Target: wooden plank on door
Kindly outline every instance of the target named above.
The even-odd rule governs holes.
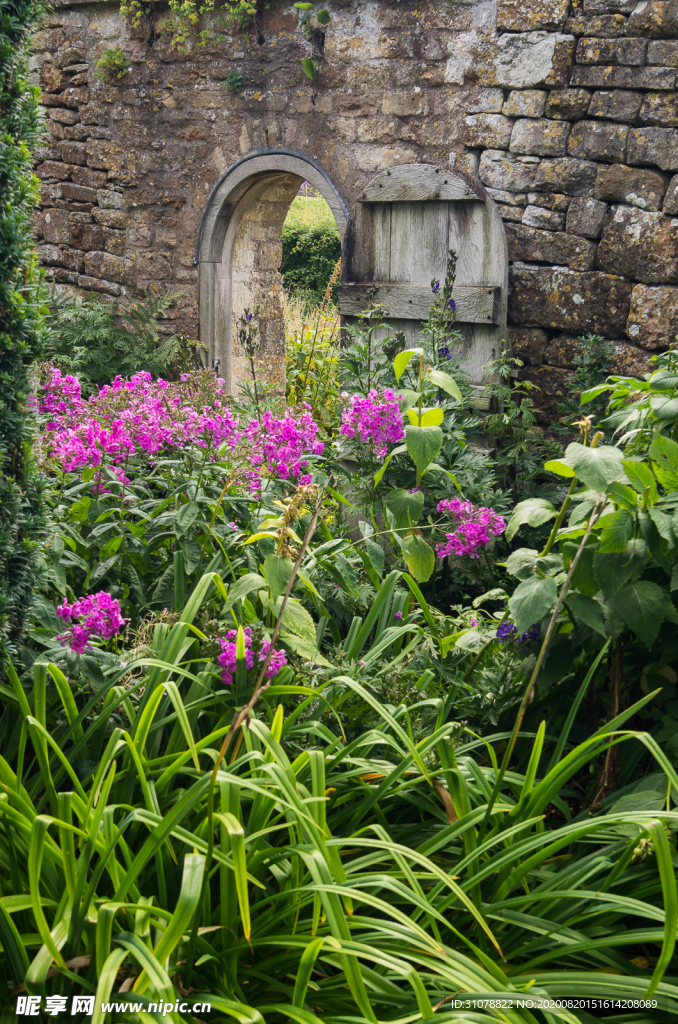
[[[366,310],[368,303],[368,290],[376,285],[378,289],[375,298],[376,303],[387,305],[389,318],[426,321],[434,298],[429,285],[396,284],[376,281],[367,283],[347,283],[340,285],[338,294],[339,312],[346,316],[355,316]],[[501,305],[499,288],[482,286],[461,286],[453,291],[458,323],[498,324]]]

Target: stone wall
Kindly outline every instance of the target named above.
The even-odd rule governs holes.
[[[263,146],[287,146],[313,157],[328,171],[351,211],[359,192],[378,171],[396,163],[423,161],[460,168],[477,175],[500,207],[508,238],[510,260],[509,335],[515,352],[527,363],[525,373],[552,403],[562,392],[576,337],[592,330],[615,342],[618,371],[643,372],[653,351],[665,349],[678,328],[678,0],[422,0],[354,0],[326,3],[332,17],[324,36],[312,44],[301,35],[291,2],[272,1],[252,39],[230,35],[183,53],[172,45],[162,10],[136,32],[120,20],[118,2],[57,2],[37,40],[31,65],[42,87],[47,119],[46,141],[37,154],[37,173],[43,183],[38,225],[40,254],[54,280],[86,294],[91,289],[115,300],[151,287],[184,291],[177,304],[175,328],[194,335],[199,330],[194,252],[199,221],[209,192],[221,173],[240,155]],[[121,45],[133,67],[116,87],[100,83],[93,72],[104,46]],[[318,82],[309,82],[299,61],[324,46]],[[242,74],[243,91],[234,94],[226,80],[232,70]]]

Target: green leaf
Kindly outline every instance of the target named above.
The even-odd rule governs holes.
[[[551,609],[557,598],[557,586],[555,580],[551,577],[542,578],[534,576],[520,583],[509,600],[509,608],[518,633],[523,634],[535,623],[540,621]]]
[[[104,560],[117,552],[121,544],[123,539],[121,535],[115,535],[108,540],[103,546],[100,551],[99,557]]]
[[[377,542],[370,540],[366,540],[365,544],[369,559],[377,575],[381,578],[384,569],[385,561],[385,554],[383,549]]]
[[[394,360],[394,370],[397,381],[399,382],[402,375],[412,359],[415,355],[422,356],[423,354],[423,349],[419,348],[412,349],[406,349],[397,354]]]
[[[571,587],[592,598],[600,589],[600,584],[594,572],[594,556],[599,545],[588,544],[582,551],[577,563],[571,581]],[[568,540],[563,544],[562,549],[564,560],[564,567],[568,570],[579,548],[579,544]]]
[[[443,438],[442,430],[437,426],[415,426],[409,425],[405,428],[406,436],[406,444],[409,455],[420,473],[431,463],[442,446]]]
[[[625,473],[631,485],[638,493],[644,494],[649,487],[650,496],[650,503],[654,504],[657,499],[657,489],[655,477],[650,466],[647,462],[628,459],[622,461]]]
[[[512,552],[506,563],[506,570],[512,575],[522,580],[531,575],[539,553],[536,549],[522,548]]]
[[[494,588],[484,594],[477,597],[473,600],[472,605],[473,608],[480,608],[485,601],[499,600],[504,600],[507,596],[506,591],[502,588]]]
[[[402,487],[389,492],[385,502],[387,508],[395,518],[396,528],[402,528],[407,527],[416,523],[422,513],[424,502],[424,493],[418,489],[412,493]]]
[[[265,558],[263,569],[264,574],[270,586],[272,599],[275,604],[280,595],[284,592],[291,577],[293,568],[293,561],[288,557],[275,554],[270,554]]]
[[[544,469],[557,475],[568,478],[574,477],[576,472],[565,462],[561,460],[550,460],[544,464]]]
[[[422,411],[421,423],[416,409],[409,409],[407,413],[410,423],[414,426],[440,426],[444,419],[444,412],[442,408],[439,407]]]
[[[666,436],[655,433],[649,452],[650,457],[653,461],[656,475],[662,485],[668,489],[678,489],[678,444]]]
[[[602,607],[593,597],[571,590],[565,599],[566,604],[575,616],[585,624],[604,637],[607,637]]]
[[[317,62],[313,59],[303,58],[301,63],[303,71],[309,79],[313,81],[317,80]]]
[[[601,520],[602,528],[600,536],[600,552],[621,552],[626,550],[633,533],[633,520],[627,509],[620,509],[615,512],[606,516]]]
[[[458,490],[460,490],[459,484],[457,478],[451,471],[435,463],[431,463],[422,474],[422,477],[432,472],[442,472],[447,476]]]
[[[618,479],[623,475],[622,452],[619,448],[608,446],[601,446],[594,448],[587,447],[577,442],[573,442],[566,448],[566,461],[574,469],[577,476],[587,487],[603,493],[611,482]]]
[[[655,640],[661,624],[666,616],[666,603],[668,599],[664,591],[656,584],[646,580],[638,580],[626,584],[613,595],[608,602],[612,612],[620,617],[625,623],[645,644],[650,650]]]
[[[426,379],[436,387],[445,392],[460,403],[463,403],[463,396],[457,384],[451,375],[443,371],[435,369],[429,369],[426,374]]]
[[[302,657],[313,664],[320,665],[331,668],[335,667],[323,656],[319,653],[315,641],[312,642],[291,632],[287,632],[283,630],[280,634],[281,640]]]
[[[200,508],[197,502],[188,502],[179,509],[174,522],[174,530],[177,537],[185,535],[194,523],[199,515]]]
[[[402,389],[399,393],[398,399],[400,410],[403,415],[410,409],[418,403],[420,396],[419,392],[408,389]]]
[[[325,25],[330,22],[330,13],[325,9],[321,9],[316,15],[317,19],[320,24]]]
[[[420,535],[412,534],[405,537],[402,547],[403,557],[411,573],[418,582],[426,582],[433,573],[435,566],[435,555],[433,550],[427,542]]]
[[[672,521],[670,517],[664,513],[659,508],[653,507],[649,507],[648,513],[662,539],[667,541],[671,548],[674,543],[674,537],[672,529]]]
[[[316,624],[307,610],[296,600],[289,598],[284,609],[282,620],[285,629],[301,637],[316,646]]]
[[[392,458],[396,455],[401,454],[407,450],[406,445],[399,445],[388,455],[380,469],[375,473],[374,478],[375,485],[381,482],[381,481]]]
[[[248,573],[238,579],[234,586],[229,590],[224,610],[226,612],[230,611],[237,601],[245,597],[250,593],[257,590],[266,585],[266,580],[258,574],[252,573]]]
[[[544,499],[538,498],[529,498],[515,506],[507,527],[505,536],[507,541],[511,541],[521,525],[538,526],[555,517],[556,511],[552,504]]]
[[[299,2],[294,4],[295,8],[306,11],[313,9],[313,3],[305,2]]]
[[[621,507],[634,514],[638,503],[638,496],[635,490],[625,484],[618,482],[614,482],[608,486],[607,494],[616,505]]]
[[[594,555],[593,562],[595,574],[606,601],[610,599],[620,588],[629,581],[637,579],[643,573],[647,560],[647,550],[644,540],[635,539],[630,541],[626,551],[614,553],[604,553],[597,550]]]

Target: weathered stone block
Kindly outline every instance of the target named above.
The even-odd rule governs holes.
[[[509,327],[508,332],[508,340],[512,355],[522,360],[525,364],[536,366],[542,363],[548,340],[547,332],[538,328],[523,328]]]
[[[572,199],[568,208],[567,219],[567,232],[593,239],[599,238],[607,211],[607,205],[595,199],[581,197],[577,197]]]
[[[88,167],[78,166],[73,166],[71,172],[71,179],[78,184],[93,188],[102,188],[107,182],[108,178],[106,172],[94,170]]]
[[[539,191],[563,193],[574,196],[588,196],[593,194],[597,169],[597,165],[591,161],[581,160],[570,157],[563,157],[559,159],[546,159],[541,162],[534,178],[534,188]]]
[[[668,215],[678,215],[678,175],[675,175],[671,180],[667,189],[664,201],[663,208],[664,213]]]
[[[41,263],[47,265],[58,265],[62,264],[62,250],[56,245],[38,245],[36,251]]]
[[[548,95],[545,106],[545,112],[548,117],[561,120],[577,120],[586,116],[591,98],[591,93],[583,88],[552,90]]]
[[[584,0],[583,5],[583,9],[586,14],[596,15],[619,14],[627,14],[633,11],[636,5],[637,0]]]
[[[54,62],[58,67],[63,68],[74,64],[86,62],[86,52],[84,48],[80,46],[67,45],[59,49],[54,57]]]
[[[672,40],[655,40],[649,42],[647,53],[647,63],[650,65],[655,65],[678,68],[678,41]]]
[[[507,224],[506,229],[510,261],[537,262],[569,266],[577,270],[590,270],[594,262],[596,247],[591,241],[564,232],[544,231],[529,227],[524,224]]]
[[[104,248],[104,234],[103,230],[99,225],[93,224],[73,224],[70,230],[70,241],[72,247],[83,251],[94,250],[99,250]]]
[[[616,202],[654,211],[659,210],[666,188],[665,178],[659,173],[618,164],[606,167],[602,165],[598,171],[594,195],[598,199]]]
[[[567,122],[544,119],[522,119],[515,122],[510,141],[510,152],[524,155],[557,156],[565,153],[570,126]]]
[[[631,15],[628,22],[626,31],[628,36],[642,36],[652,38],[673,37],[678,35],[678,2],[674,0],[646,0],[646,2],[638,3]]]
[[[84,203],[96,203],[97,199],[97,193],[95,189],[75,184],[68,182],[64,182],[62,186],[62,194],[64,199],[72,200]]]
[[[599,37],[611,38],[625,35],[626,18],[620,14],[610,14],[591,16],[576,14],[565,21],[564,31],[575,36]]]
[[[63,106],[74,109],[77,109],[89,102],[90,95],[89,90],[85,87],[75,87],[69,86],[59,94],[59,99]]]
[[[485,185],[510,192],[523,192],[534,187],[538,168],[536,161],[530,162],[513,156],[502,151],[492,150],[486,150],[481,157],[479,168],[479,178]]]
[[[105,209],[123,209],[125,204],[124,201],[124,196],[118,192],[107,190],[101,190],[97,192],[97,197],[98,205]]]
[[[106,251],[118,256],[124,256],[126,249],[126,238],[125,231],[103,226],[104,247]]]
[[[69,166],[61,162],[47,160],[37,166],[35,172],[38,178],[45,179],[56,178],[60,180],[64,180],[68,179],[70,175],[69,170]]]
[[[95,278],[104,279],[108,281],[112,280],[118,283],[130,286],[135,284],[136,278],[133,262],[101,251],[95,251],[86,253],[85,260],[85,269],[88,276]]]
[[[605,226],[598,252],[598,264],[601,269],[614,273],[623,274],[649,284],[678,283],[678,232],[670,219],[659,212],[647,212],[626,206],[618,206]]]
[[[613,362],[611,366],[611,372],[626,375],[641,376],[648,371],[650,365],[648,353],[622,340],[615,340],[610,342],[614,349]],[[582,355],[583,350],[581,340],[569,335],[560,335],[550,340],[544,355],[544,360],[547,364],[562,368],[572,367],[576,365],[574,360]]]
[[[497,203],[520,207],[524,207],[527,202],[527,197],[525,193],[513,192],[506,190],[492,188],[488,187],[486,190],[489,196]]]
[[[497,208],[502,219],[502,220],[510,222],[521,222],[523,213],[523,208],[518,206],[505,205],[497,202]]]
[[[589,106],[588,115],[594,117],[608,119],[620,122],[633,122],[638,118],[643,98],[643,93],[628,90],[598,91],[594,93]]]
[[[461,138],[465,145],[473,147],[484,147],[492,149],[508,149],[514,122],[501,114],[481,113],[477,114],[467,115],[461,128]]]
[[[126,228],[130,222],[130,216],[122,210],[118,209],[95,209],[93,212],[94,219],[97,223],[106,227],[122,229]]]
[[[59,145],[62,160],[70,164],[85,165],[87,160],[86,147],[84,143],[67,140],[63,140]]]
[[[43,89],[49,93],[59,93],[65,88],[69,81],[69,75],[62,70],[51,63],[43,63],[41,71],[41,78]]]
[[[470,31],[456,34],[448,45],[449,56],[444,79],[447,84],[463,84],[467,76],[481,85],[515,89],[531,88],[545,85],[554,87],[568,85],[573,60],[575,40],[570,36],[542,31],[493,35]]]
[[[50,209],[43,212],[40,218],[39,230],[45,242],[50,243],[68,243],[69,239],[68,222],[68,211],[57,209]]]
[[[510,91],[508,98],[503,104],[502,113],[507,116],[514,117],[520,117],[539,118],[543,116],[547,92],[540,90]]]
[[[528,194],[527,200],[529,205],[536,206],[546,209],[551,209],[558,212],[566,212],[573,198],[568,195],[553,193],[546,193],[544,194],[535,192]]]
[[[614,339],[624,335],[629,308],[632,283],[620,277],[594,271],[582,273],[560,267],[544,267],[516,264],[510,267],[509,318],[513,324],[551,328],[578,335],[590,332]]]
[[[526,32],[542,29],[551,29],[558,30],[562,27],[568,12],[568,0],[497,0],[497,29],[515,32]]]
[[[650,127],[633,129],[629,132],[626,162],[631,165],[655,164],[663,170],[678,170],[678,129]]]
[[[583,121],[577,123],[573,128],[568,140],[567,151],[571,156],[609,162],[619,162],[624,160],[626,153],[626,142],[629,130],[627,125],[609,124],[593,121]]]
[[[117,283],[103,280],[87,275],[80,275],[78,278],[78,286],[89,291],[94,291],[114,296],[120,296],[122,292],[121,286]]]
[[[580,38],[577,44],[575,58],[578,64],[591,65],[619,65],[642,66],[645,62],[646,53],[648,44],[647,40],[638,38],[615,38],[611,39],[589,38]]]
[[[71,110],[59,108],[51,108],[48,113],[50,119],[66,125],[74,125],[80,121],[80,116],[75,110]]]
[[[78,272],[82,272],[84,268],[84,253],[80,250],[72,248],[67,248],[62,250],[62,262],[67,268]]]
[[[40,162],[54,160],[58,161],[61,160],[61,153],[55,144],[51,146],[39,146],[34,149],[33,154],[35,162]]]
[[[524,211],[522,218],[522,224],[532,228],[551,231],[563,231],[565,228],[565,213],[535,205],[529,205]]]
[[[678,93],[650,92],[645,95],[640,114],[640,119],[650,125],[673,127],[678,126]]]
[[[587,66],[579,65],[573,70],[570,82],[570,86],[580,86],[598,88],[661,89],[671,90],[675,88],[676,76],[676,70],[671,68],[651,67],[640,68],[634,67],[606,66]]]
[[[540,390],[532,393],[535,397],[535,414],[538,423],[548,425],[558,420],[558,406],[571,396],[571,392],[568,386],[569,371],[542,364],[538,366],[527,366],[520,372],[520,378],[529,382]]]
[[[75,141],[84,141],[90,137],[91,129],[87,126],[81,123],[75,125],[63,127],[63,134],[65,139]]]
[[[635,343],[648,350],[660,350],[667,349],[678,333],[678,287],[649,287],[638,283],[633,289],[627,325],[625,334]]]

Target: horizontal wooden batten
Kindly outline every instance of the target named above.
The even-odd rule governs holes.
[[[475,191],[464,177],[451,171],[424,164],[408,164],[394,167],[378,175],[363,191],[358,201],[367,203],[380,202],[467,201],[484,202],[484,197]]]
[[[427,320],[430,307],[434,299],[430,286],[373,282],[369,284],[347,283],[340,285],[338,295],[339,312],[346,316],[357,316],[369,307],[368,291],[373,294],[374,287],[378,289],[372,301],[386,305],[389,317],[398,319]],[[489,286],[459,286],[454,289],[453,296],[456,306],[456,318],[459,323],[499,324],[501,315],[501,288]]]

